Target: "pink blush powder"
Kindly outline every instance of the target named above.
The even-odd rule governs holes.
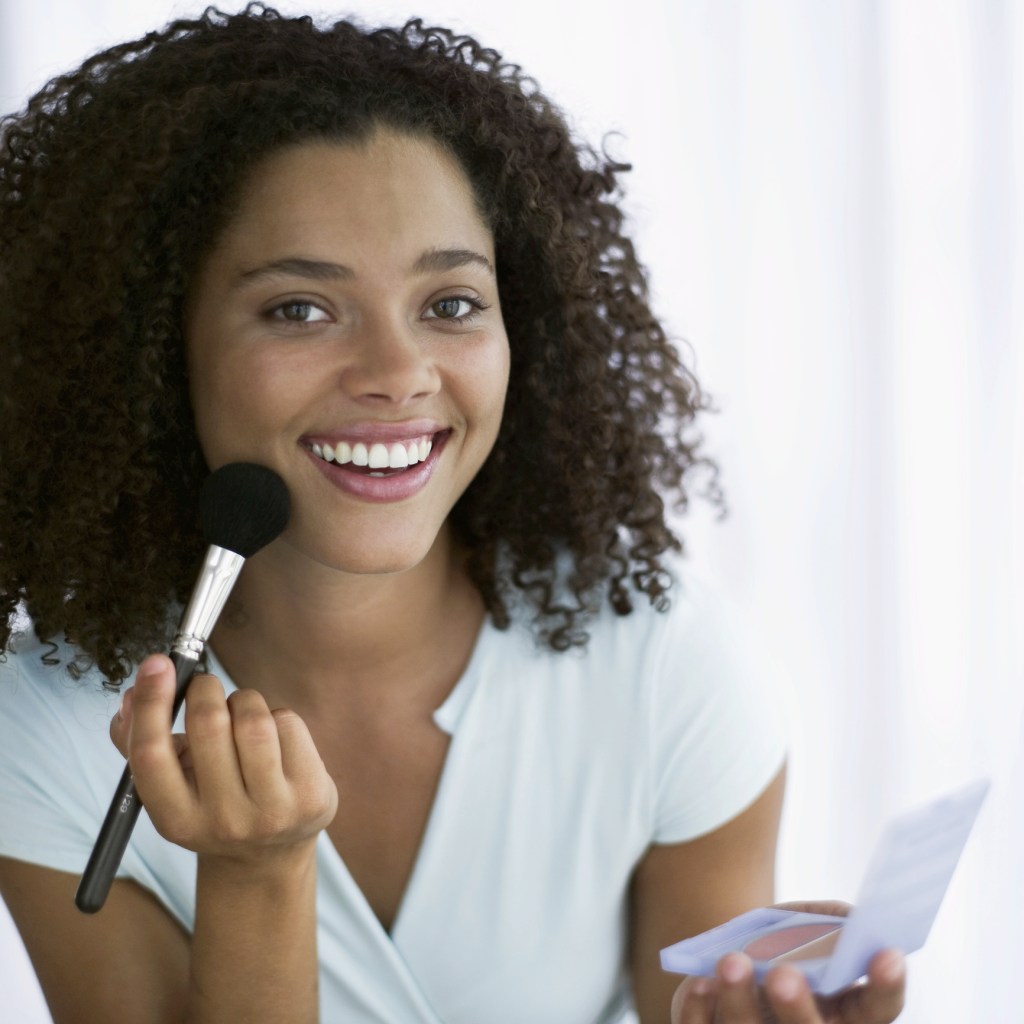
[[[818,923],[816,924],[797,925],[787,928],[780,929],[758,937],[744,947],[743,952],[754,960],[770,960],[796,950],[800,947],[831,933],[840,931],[841,926],[833,923]]]

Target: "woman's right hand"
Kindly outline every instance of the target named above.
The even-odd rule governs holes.
[[[888,949],[877,953],[870,962],[866,982],[855,985],[829,998],[816,997],[811,991],[803,974],[791,965],[777,966],[767,975],[764,986],[757,986],[750,960],[742,954],[731,953],[719,960],[715,978],[690,976],[678,988],[672,1003],[671,1024],[854,1024],[893,1024],[904,1007],[906,976],[904,957],[898,950]],[[837,901],[776,903],[775,908],[840,917],[848,915],[851,905]]]
[[[263,859],[308,843],[335,818],[338,793],[303,720],[291,710],[270,709],[258,690],[237,690],[227,698],[216,676],[195,675],[185,699],[185,734],[172,734],[170,722],[175,688],[175,668],[167,656],[151,655],[140,664],[134,686],[124,694],[121,708],[109,726],[112,740],[130,764],[136,789],[157,831],[169,841],[200,854],[247,861]]]

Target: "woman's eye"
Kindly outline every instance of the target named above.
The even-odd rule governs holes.
[[[321,308],[310,302],[302,301],[289,301],[272,308],[269,312],[272,319],[281,320],[293,323],[304,323],[323,322],[331,319]]]
[[[465,322],[477,316],[480,312],[488,307],[478,300],[462,296],[452,296],[440,299],[432,303],[428,308],[427,318],[460,322]]]

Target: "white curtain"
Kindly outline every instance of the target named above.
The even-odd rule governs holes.
[[[635,163],[627,201],[660,310],[720,408],[704,429],[721,466],[732,513],[723,524],[700,509],[682,523],[695,565],[742,605],[792,683],[793,750],[779,871],[780,898],[853,898],[882,824],[890,815],[985,773],[995,783],[926,948],[912,957],[907,1023],[937,1024],[1018,1019],[1015,977],[1024,961],[1024,890],[1019,865],[1024,848],[1024,529],[1024,72],[1024,8],[1012,0],[775,0],[633,0],[629,3],[528,0],[488,7],[468,0],[430,0],[412,9],[363,1],[337,7],[377,23],[415,15],[468,30],[529,69],[595,143],[610,128],[609,151]],[[7,0],[0,10],[0,110],[15,109],[43,80],[95,50],[203,6],[154,0]],[[14,931],[0,931],[0,1017],[32,1024],[48,1020]]]

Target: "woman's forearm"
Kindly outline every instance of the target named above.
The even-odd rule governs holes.
[[[250,1024],[313,1024],[319,1021],[318,970],[316,932],[316,865],[315,840],[258,864],[211,856],[198,857],[195,925],[192,946],[188,1024],[223,1024],[227,1021],[244,1021]]]

